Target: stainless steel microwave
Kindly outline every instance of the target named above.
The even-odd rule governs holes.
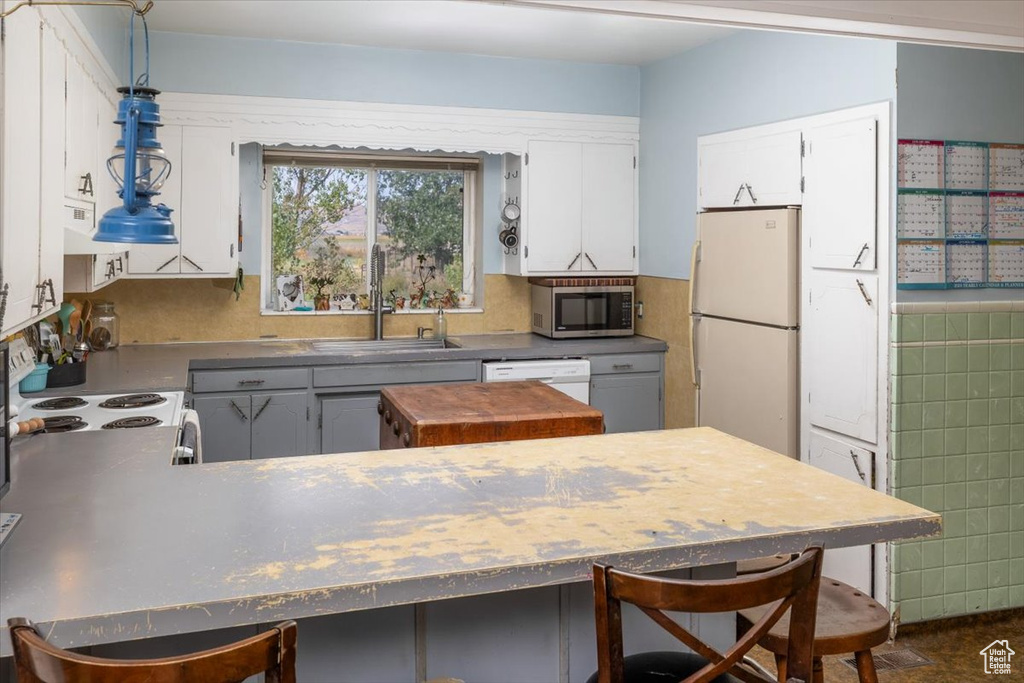
[[[553,338],[628,336],[634,334],[633,311],[634,286],[549,286],[532,284],[532,331]]]

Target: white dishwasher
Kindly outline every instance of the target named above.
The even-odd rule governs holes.
[[[483,363],[483,374],[484,382],[538,380],[584,403],[589,404],[590,361],[585,359],[497,361]]]

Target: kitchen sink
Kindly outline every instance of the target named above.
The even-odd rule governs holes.
[[[396,339],[341,341],[315,341],[311,343],[313,350],[320,352],[347,353],[370,353],[427,350],[453,348],[460,348],[460,345],[449,339],[425,339],[397,338]]]

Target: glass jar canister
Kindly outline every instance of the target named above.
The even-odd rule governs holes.
[[[101,351],[116,348],[119,343],[119,318],[114,309],[114,304],[110,302],[99,301],[94,303],[93,312],[91,316],[92,328],[88,341],[93,351]]]

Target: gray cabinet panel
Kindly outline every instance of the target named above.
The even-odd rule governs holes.
[[[302,391],[270,394],[254,394],[252,398],[251,457],[255,459],[307,454],[307,393]]]
[[[590,405],[604,412],[606,432],[611,433],[656,430],[662,427],[662,409],[660,393],[661,378],[659,374],[649,373],[610,375],[592,377],[590,388]]]
[[[478,381],[480,374],[480,362],[475,360],[443,361],[353,365],[321,368],[313,368],[313,387],[342,387],[463,381]]]
[[[197,393],[207,393],[244,390],[304,389],[308,386],[309,368],[279,368],[271,369],[210,370],[192,372],[192,392]]]
[[[589,358],[591,365],[591,375],[655,372],[661,372],[662,354],[658,353],[647,353],[645,354],[617,354],[593,356]]]
[[[194,397],[193,405],[199,416],[202,442],[202,455],[204,462],[219,462],[250,459],[250,430],[251,408],[250,396],[246,394],[211,397]]]
[[[412,682],[416,680],[415,670],[414,609],[411,605],[391,608],[370,610],[302,619],[298,620],[300,652],[296,659],[296,679],[301,683],[334,683],[341,680],[350,683]]]
[[[321,424],[320,453],[336,453],[379,450],[379,417],[377,411],[379,392],[375,391],[321,399],[320,408]]]

